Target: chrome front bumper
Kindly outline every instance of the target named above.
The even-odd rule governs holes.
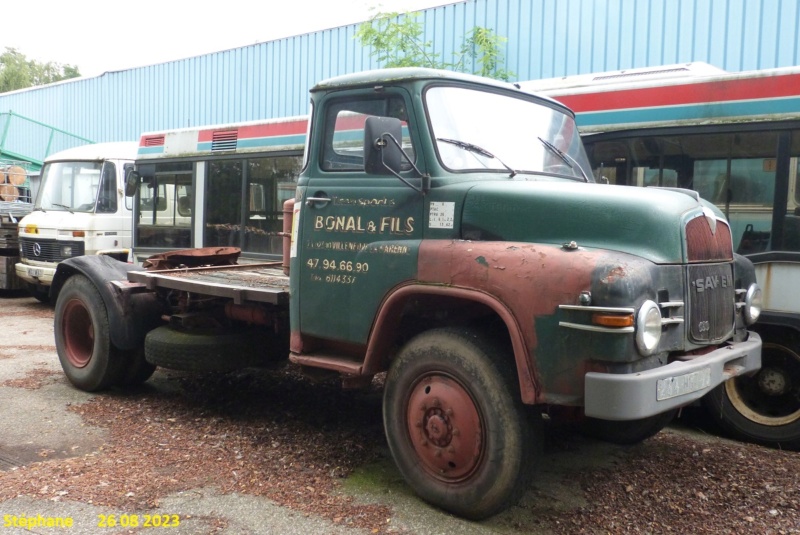
[[[676,361],[664,366],[641,372],[626,374],[614,374],[590,372],[585,375],[585,387],[584,410],[587,416],[609,420],[635,420],[659,414],[671,409],[682,407],[700,398],[728,379],[757,370],[761,367],[761,338],[757,333],[749,332],[748,340],[742,342],[731,343],[711,352],[686,361]]]

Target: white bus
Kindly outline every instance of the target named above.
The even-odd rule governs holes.
[[[134,261],[139,264],[152,255],[178,249],[206,247],[234,247],[240,249],[243,260],[281,259],[283,245],[282,228],[284,201],[294,197],[296,181],[301,169],[308,123],[307,116],[277,119],[145,133],[141,135],[135,167],[140,177],[134,203]]]
[[[754,262],[764,299],[762,316],[753,327],[764,339],[761,371],[757,375],[730,380],[703,400],[722,426],[739,438],[786,447],[800,447],[800,168],[800,67],[736,73],[729,73],[704,64],[683,64],[522,83],[523,87],[556,98],[576,111],[578,123],[597,178],[619,184],[693,189],[724,211],[731,224],[734,249]]]

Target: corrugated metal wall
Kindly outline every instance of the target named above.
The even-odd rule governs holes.
[[[432,41],[441,58],[449,61],[471,28],[478,25],[490,28],[506,38],[505,67],[514,72],[516,81],[701,60],[730,71],[748,70],[797,65],[800,60],[800,0],[467,0],[423,11],[425,39]],[[354,38],[357,24],[157,65],[111,73],[0,96],[0,107],[95,141],[138,139],[142,131],[307,114],[307,88],[329,76],[378,67]],[[21,137],[5,140],[10,151],[33,154],[40,150]]]

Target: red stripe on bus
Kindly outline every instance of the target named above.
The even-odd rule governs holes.
[[[201,130],[198,134],[198,142],[208,142],[212,141],[212,137],[215,132],[223,132],[229,130],[238,130],[238,139],[248,139],[266,137],[273,137],[290,135],[305,134],[307,130],[307,121],[302,120],[300,121],[291,121],[252,125],[236,126],[232,126],[228,129],[222,127],[205,130]]]
[[[549,94],[554,98],[577,112],[606,111],[610,110],[721,102],[754,100],[795,96],[800,95],[800,74],[777,76],[764,76],[748,79],[722,80],[647,88],[641,88],[610,91],[603,91],[601,86],[596,93],[563,95]]]

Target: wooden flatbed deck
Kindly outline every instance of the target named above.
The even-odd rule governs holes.
[[[289,303],[289,277],[283,274],[280,262],[234,265],[147,271],[133,271],[128,273],[128,280],[133,283],[139,283],[151,290],[159,288],[172,289],[210,296],[231,298],[234,303],[257,302],[281,305]]]

